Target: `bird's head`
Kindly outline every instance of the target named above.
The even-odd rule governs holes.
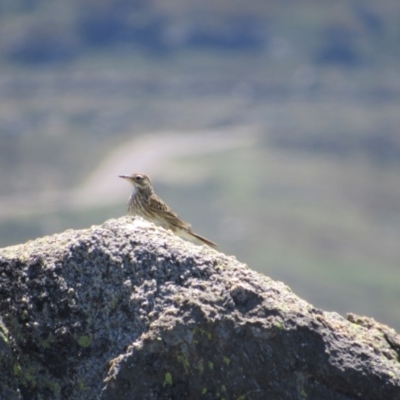
[[[119,175],[120,178],[123,178],[128,180],[138,189],[142,189],[151,188],[152,186],[150,178],[146,175],[141,173],[134,173],[130,175]]]

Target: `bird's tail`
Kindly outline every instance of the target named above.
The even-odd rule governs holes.
[[[217,245],[209,240],[193,232],[190,228],[185,228],[187,229],[181,229],[174,231],[175,234],[185,239],[198,244],[205,244],[213,248],[217,248]]]
[[[192,231],[191,231],[188,233],[196,239],[203,244],[205,244],[213,248],[217,248],[217,245],[211,241],[197,234]]]

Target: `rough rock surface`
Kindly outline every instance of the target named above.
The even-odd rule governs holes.
[[[192,245],[140,219],[126,217],[81,231],[71,231],[0,250],[0,399],[99,399],[104,400],[145,399],[247,399],[330,399],[335,400],[366,399],[400,399],[400,338],[394,331],[368,318],[351,315],[347,320],[337,314],[320,311],[294,295],[288,287],[251,270],[236,260],[208,248]]]

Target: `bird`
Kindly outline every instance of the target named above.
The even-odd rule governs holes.
[[[205,244],[213,248],[217,248],[216,244],[192,231],[191,225],[184,221],[159,197],[155,193],[151,180],[146,174],[140,173],[134,173],[130,175],[119,175],[119,177],[129,181],[133,184],[134,189],[128,201],[128,214],[140,216],[149,221],[157,225],[170,230],[175,234],[183,238],[199,244]]]

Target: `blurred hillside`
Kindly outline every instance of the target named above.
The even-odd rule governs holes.
[[[156,56],[167,55],[187,49],[210,49],[226,51],[247,51],[276,53],[275,56],[282,57],[288,52],[296,52],[297,61],[309,61],[320,65],[333,64],[354,66],[391,63],[398,55],[399,4],[394,0],[383,0],[378,4],[371,0],[324,2],[316,3],[312,1],[273,1],[250,0],[245,3],[225,1],[195,1],[189,2],[177,0],[162,1],[128,0],[78,0],[67,2],[43,0],[1,0],[1,22],[2,29],[1,52],[3,57],[23,63],[38,63],[63,62],[84,56],[95,47],[99,49],[117,48],[126,52],[140,49]]]
[[[150,172],[160,195],[200,233],[219,243],[222,251],[235,255],[250,266],[284,282],[317,307],[343,312],[352,311],[369,315],[400,329],[400,216],[399,212],[400,196],[400,4],[395,1],[339,1],[333,2],[293,1],[203,2],[123,0],[85,0],[64,2],[45,0],[0,0],[0,247],[70,228],[81,228],[124,214],[129,188],[114,175],[135,171]]]

